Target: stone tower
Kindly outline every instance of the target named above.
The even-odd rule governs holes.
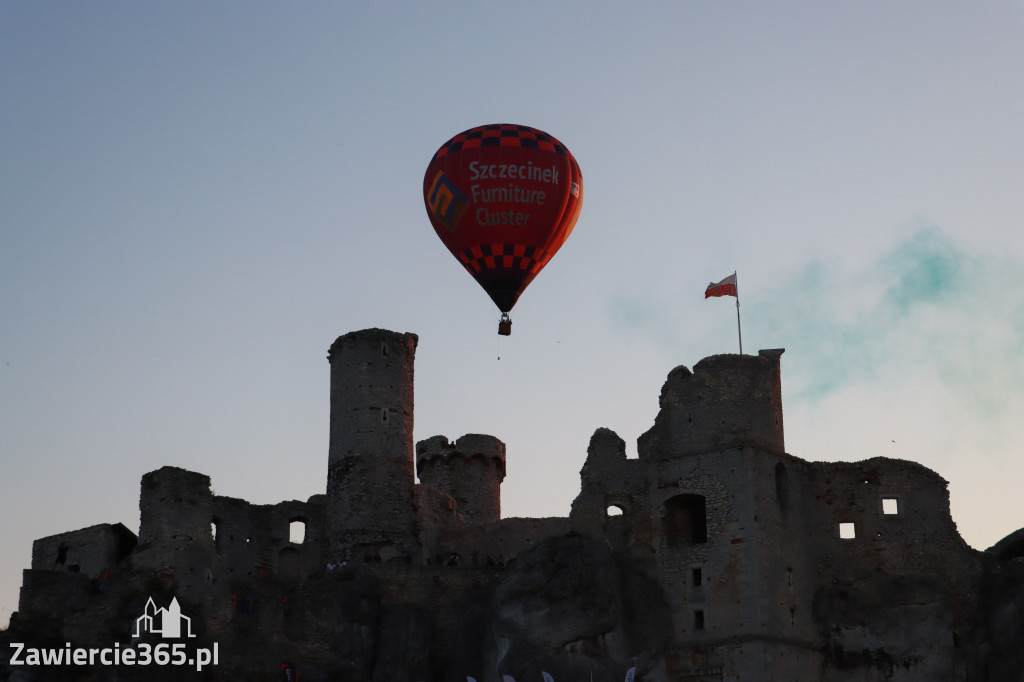
[[[505,476],[505,444],[493,436],[477,434],[466,434],[451,444],[445,436],[437,436],[417,443],[417,468],[421,482],[451,496],[456,502],[456,510],[466,521],[474,523],[491,523],[500,520],[500,486]]]
[[[413,395],[414,359],[418,338],[415,334],[369,329],[342,335],[331,345],[328,356],[331,365],[329,458],[326,508],[327,560],[375,558],[388,559],[410,557],[415,553],[416,519],[414,506]]]
[[[785,349],[760,350],[758,356],[726,354],[708,357],[697,363],[692,372],[683,365],[672,370],[663,388],[659,401],[661,409],[653,427],[638,439],[639,458],[669,459],[744,445],[753,446],[764,452],[781,453],[785,452],[781,389],[780,358]]]
[[[133,560],[136,566],[157,569],[164,577],[173,577],[180,581],[188,581],[197,566],[208,564],[208,558],[214,547],[211,526],[213,520],[212,495],[209,476],[170,466],[143,475],[141,483],[139,549]]]

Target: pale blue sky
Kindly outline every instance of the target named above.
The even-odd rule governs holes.
[[[522,3],[148,2],[1,0],[0,19],[0,625],[13,609],[34,538],[108,521],[138,528],[138,481],[143,474],[168,463],[210,474],[217,493],[268,503],[324,492],[328,433],[328,346],[339,333],[374,326],[418,333],[416,437],[488,432],[508,443],[504,515],[568,515],[591,432],[602,425],[618,431],[635,455],[635,439],[653,423],[661,384],[672,367],[736,348],[734,299],[702,299],[705,284],[738,270],[745,351],[781,346],[788,451],[806,460],[857,460],[880,455],[921,461],[949,480],[954,518],[968,543],[983,549],[1024,524],[1019,492],[1024,405],[1024,4],[1018,2],[800,2]],[[496,121],[543,128],[569,146],[582,167],[586,195],[577,230],[516,306],[511,338],[496,337],[497,310],[435,237],[420,199],[423,172],[435,149],[458,131]]]

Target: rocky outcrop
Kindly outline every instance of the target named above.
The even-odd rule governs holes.
[[[884,680],[946,682],[964,678],[954,655],[953,606],[940,587],[925,578],[877,576],[850,584],[833,584],[820,589],[814,601],[814,612],[825,645],[824,678],[835,682],[863,680],[865,673]]]
[[[573,679],[622,680],[626,670],[654,652],[662,650],[672,639],[671,620],[666,601],[658,585],[622,556],[615,554],[602,542],[575,533],[547,540],[518,558],[513,569],[496,590],[493,629],[496,646],[495,669],[518,679],[528,679],[544,669],[558,679]]]

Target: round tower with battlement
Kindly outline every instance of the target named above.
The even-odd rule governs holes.
[[[326,510],[327,560],[407,558],[414,554],[416,541],[416,518],[413,499],[414,477],[414,459],[413,455],[414,361],[418,337],[411,333],[400,333],[379,329],[367,329],[340,336],[330,347],[328,358],[331,364],[329,457]]]
[[[436,436],[418,443],[416,447],[417,470],[421,482],[451,496],[456,502],[456,511],[465,521],[475,523],[490,523],[500,520],[500,486],[505,476],[505,444],[493,436],[477,434],[466,434],[451,444],[445,436]]]

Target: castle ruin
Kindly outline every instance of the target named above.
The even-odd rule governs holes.
[[[717,355],[668,373],[653,427],[638,438],[638,458],[626,458],[624,441],[609,429],[596,429],[582,465],[580,491],[567,518],[500,518],[500,492],[507,456],[503,442],[490,435],[436,436],[413,444],[415,334],[369,329],[340,336],[330,348],[330,434],[326,494],[264,506],[213,494],[206,475],[167,466],[142,476],[138,536],[120,524],[94,526],[36,540],[16,616],[1,637],[1,680],[279,680],[287,663],[303,682],[490,682],[539,680],[544,670],[557,681],[621,682],[631,668],[639,682],[741,682],[1024,682],[1024,528],[982,553],[963,542],[950,515],[947,482],[914,462],[878,457],[855,463],[808,462],[785,452],[780,369],[782,350],[762,350],[756,355]],[[180,605],[201,647],[216,642],[220,660],[206,668],[81,665],[45,667],[11,663],[15,642],[27,647],[140,647],[131,629],[149,601]],[[301,543],[289,539],[292,524],[305,526]]]

